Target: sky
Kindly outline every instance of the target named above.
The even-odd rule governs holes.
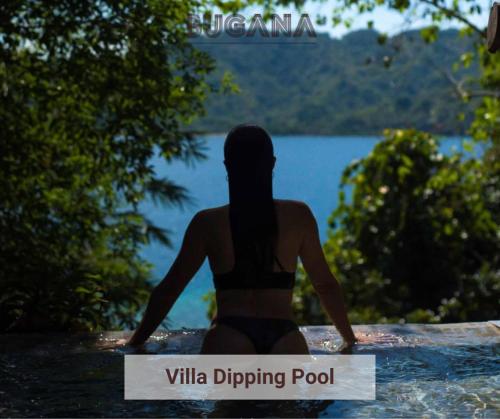
[[[353,24],[349,29],[342,25],[332,28],[331,21],[331,11],[334,5],[338,4],[338,0],[327,0],[325,1],[308,1],[303,8],[302,13],[308,13],[313,22],[316,32],[327,32],[333,37],[341,37],[345,34],[353,30],[360,29],[366,29],[368,21],[372,20],[374,23],[374,29],[392,35],[405,30],[419,28],[426,26],[431,23],[430,19],[426,20],[413,20],[411,23],[406,21],[405,17],[399,13],[391,11],[386,8],[377,8],[373,13],[360,15],[361,16],[350,15],[353,19]],[[492,0],[478,0],[477,2],[483,9],[481,14],[471,16],[470,20],[479,27],[486,27],[488,21],[489,11],[492,4]],[[293,8],[282,8],[276,10],[277,14],[292,13],[292,27],[298,23],[300,13]],[[328,20],[326,25],[320,26],[314,23],[314,19],[318,14],[326,16]],[[260,12],[259,8],[252,7],[245,10],[242,14],[247,17]],[[443,28],[456,27],[460,27],[456,24],[447,24],[443,23],[439,26]],[[467,3],[463,0],[461,3]]]

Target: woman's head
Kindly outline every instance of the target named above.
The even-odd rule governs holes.
[[[273,145],[270,137],[264,129],[256,125],[249,125],[243,124],[235,127],[229,132],[226,138],[224,146],[224,163],[228,172],[228,176],[248,178],[272,176],[272,172],[275,162],[275,158],[273,152]]]

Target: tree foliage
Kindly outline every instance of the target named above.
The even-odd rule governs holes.
[[[167,203],[183,203],[187,191],[171,180],[157,177],[149,160],[157,152],[166,160],[202,157],[199,144],[184,127],[203,110],[203,101],[209,88],[204,76],[213,69],[213,62],[208,55],[192,47],[186,36],[185,21],[198,2],[89,0],[54,2],[46,0],[8,1],[0,3],[0,118],[1,122],[0,171],[0,330],[81,329],[110,328],[134,324],[134,315],[147,299],[149,267],[138,255],[139,247],[154,238],[168,244],[168,235],[149,221],[138,209],[138,203],[148,195]]]
[[[498,202],[492,202],[490,194],[490,179],[481,160],[470,156],[468,152],[445,155],[439,152],[439,141],[426,132],[394,130],[386,131],[384,140],[377,144],[372,152],[362,160],[352,162],[343,172],[339,206],[331,216],[329,236],[324,248],[329,263],[344,287],[353,321],[362,323],[386,321],[443,322],[486,320],[498,317],[498,300],[500,296],[500,241],[498,220],[494,218],[499,209]],[[326,318],[321,311],[309,283],[302,274],[296,310],[304,321],[324,322]]]

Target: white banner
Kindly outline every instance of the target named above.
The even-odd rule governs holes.
[[[197,400],[247,399],[252,400],[268,399],[273,400],[309,399],[338,400],[375,400],[375,355],[125,355],[125,400],[178,400],[182,399]]]

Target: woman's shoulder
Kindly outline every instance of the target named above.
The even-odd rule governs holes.
[[[296,219],[297,217],[304,218],[308,218],[312,216],[312,212],[309,206],[305,202],[297,200],[274,199],[276,207],[280,214],[290,216]],[[215,222],[221,219],[226,219],[229,211],[229,205],[227,204],[221,206],[203,209],[199,211],[195,214],[194,218],[200,221],[209,222]]]
[[[310,208],[305,202],[296,200],[275,200],[276,208],[278,214],[285,224],[296,228],[300,227],[301,230],[307,226],[314,224],[315,219],[313,214]]]
[[[227,214],[229,206],[228,205],[224,205],[222,206],[202,209],[197,212],[194,216],[193,218],[200,220],[206,220],[211,221],[224,215]]]
[[[274,201],[278,208],[288,211],[293,212],[297,214],[307,215],[312,212],[309,207],[305,202],[297,200],[291,200],[275,199]]]
[[[214,229],[219,229],[224,222],[225,219],[224,214],[228,215],[227,214],[228,206],[226,206],[202,209],[196,212],[193,216],[188,227],[192,230],[200,234],[209,234]]]

